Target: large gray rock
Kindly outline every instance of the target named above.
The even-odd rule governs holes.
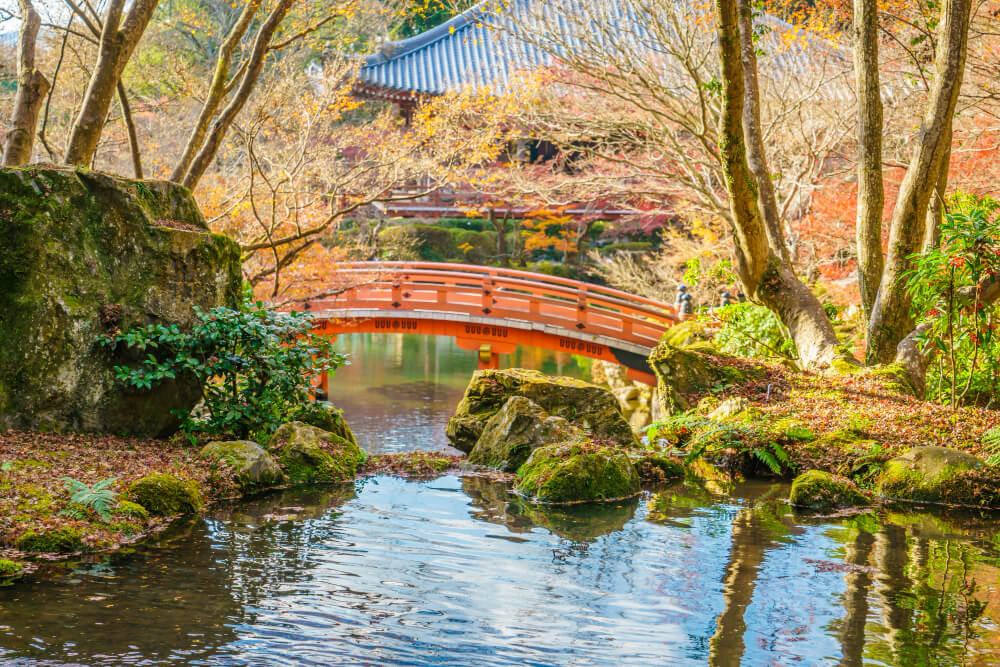
[[[620,446],[637,447],[638,442],[613,395],[605,388],[575,378],[547,376],[537,371],[520,369],[476,371],[455,414],[448,424],[447,435],[452,446],[467,453],[471,452],[482,433],[488,420],[501,409],[511,396],[524,396],[552,415],[558,416],[604,440],[609,440]]]
[[[0,169],[0,427],[82,430],[157,436],[172,433],[179,423],[171,410],[189,411],[200,398],[200,387],[193,380],[166,382],[151,391],[131,391],[115,378],[113,367],[137,361],[139,353],[110,350],[97,342],[100,335],[151,323],[174,324],[182,328],[192,325],[195,308],[238,307],[241,285],[238,245],[224,236],[211,234],[189,191],[176,184],[154,181],[129,181],[82,169]]]
[[[493,467],[503,471],[514,472],[525,462],[533,450],[544,445],[568,441],[583,437],[583,432],[563,418],[550,415],[536,403],[522,396],[512,396],[501,409],[487,420],[481,435],[468,457],[471,463]]]

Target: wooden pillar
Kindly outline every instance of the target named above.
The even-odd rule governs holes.
[[[478,357],[478,370],[493,369],[499,369],[499,353],[493,352],[491,344],[483,344],[479,346]]]

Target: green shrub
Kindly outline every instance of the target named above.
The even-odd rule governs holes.
[[[199,322],[188,332],[181,332],[176,325],[154,324],[102,339],[109,345],[123,345],[146,352],[146,358],[136,367],[116,366],[118,378],[137,389],[147,389],[166,379],[186,375],[196,378],[203,385],[205,414],[200,417],[183,415],[182,429],[189,433],[233,434],[239,439],[247,439],[251,434],[266,435],[309,405],[313,378],[325,372],[331,373],[345,362],[345,357],[335,352],[331,339],[312,334],[311,315],[292,312],[287,314],[265,308],[261,302],[247,303],[244,311],[218,307],[207,313],[195,309]]]
[[[792,359],[796,358],[794,345],[781,323],[772,311],[766,307],[748,302],[738,302],[716,309],[709,317],[718,321],[722,325],[714,338],[714,343],[719,351],[728,354],[748,358],[784,357]]]
[[[924,329],[918,340],[930,357],[926,397],[955,406],[971,397],[995,399],[1000,388],[1000,348],[996,332],[997,319],[1000,313],[996,302],[982,298],[981,286],[1000,274],[1000,217],[997,213],[1000,203],[991,198],[958,193],[950,198],[951,210],[945,214],[939,247],[911,256],[915,268],[907,276],[907,289],[911,295],[913,317]]]

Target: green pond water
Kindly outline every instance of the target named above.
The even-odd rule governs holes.
[[[684,483],[649,490],[631,502],[560,509],[533,506],[508,493],[505,485],[481,478],[449,475],[416,483],[383,476],[344,486],[289,490],[228,506],[217,506],[205,517],[182,523],[131,553],[90,557],[55,578],[40,578],[0,590],[0,664],[419,665],[1000,665],[1000,540],[996,518],[970,514],[914,511],[835,516],[798,515],[786,505],[787,485],[748,481],[724,493]],[[337,373],[334,396],[368,449],[390,451],[444,446],[443,426],[476,358],[435,340],[358,337],[340,341],[354,356],[354,365]],[[583,376],[585,364],[528,353],[520,361],[563,365],[563,371]]]

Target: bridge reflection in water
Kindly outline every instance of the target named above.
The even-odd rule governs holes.
[[[479,368],[499,368],[499,355],[512,353],[518,344],[568,352],[625,366],[631,378],[653,385],[656,381],[647,360],[665,330],[679,319],[671,305],[590,283],[519,270],[485,266],[416,262],[361,262],[339,265],[325,291],[332,295],[307,303],[307,309],[314,313],[317,333],[334,336],[346,333],[406,333],[454,337],[459,347],[479,351]]]

